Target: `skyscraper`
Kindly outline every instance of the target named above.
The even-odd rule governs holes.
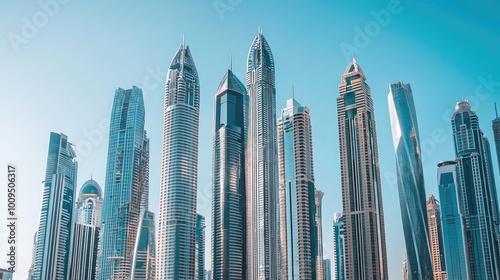
[[[499,231],[498,201],[495,187],[490,149],[488,140],[480,129],[478,117],[471,109],[468,101],[461,101],[457,103],[455,112],[452,118],[452,124],[454,143],[457,160],[457,174],[460,204],[465,226],[465,237],[470,277],[474,279],[500,279],[500,260],[497,236]]]
[[[46,170],[43,186],[42,200],[35,254],[35,261],[33,273],[33,279],[39,280],[58,279],[64,279],[68,270],[69,251],[70,251],[74,196],[75,187],[77,180],[77,165],[75,149],[73,145],[69,142],[66,135],[57,133],[51,132],[50,136]]]
[[[494,140],[496,148],[496,153],[498,162],[499,170],[500,168],[500,118],[498,115],[497,107],[495,102],[495,107],[496,117],[492,122],[493,133],[494,135]]]
[[[94,280],[96,276],[97,255],[101,221],[101,210],[103,201],[102,196],[102,190],[98,183],[91,179],[83,184],[77,201],[75,207],[72,243],[70,253],[68,274],[66,279],[77,280]]]
[[[316,243],[317,249],[315,254],[316,256],[316,279],[320,280],[324,278],[323,275],[324,271],[323,266],[323,250],[322,227],[322,201],[324,194],[323,192],[315,188],[315,208],[316,206],[315,215],[316,239]]]
[[[279,256],[278,215],[278,171],[276,121],[276,98],[274,61],[272,53],[267,41],[260,31],[252,42],[248,55],[247,62],[246,84],[249,97],[248,132],[246,165],[247,233],[247,280],[278,279]]]
[[[154,213],[149,211],[149,158],[150,154],[149,145],[149,139],[146,138],[143,144],[141,156],[142,163],[140,172],[142,175],[142,181],[143,187],[140,205],[140,217],[133,259],[132,279],[137,280],[155,280],[156,270],[156,264],[155,223],[155,217]]]
[[[170,64],[167,75],[164,104],[164,118],[162,156],[162,165],[160,187],[160,202],[159,225],[157,251],[157,279],[193,279],[195,271],[195,238],[198,148],[199,113],[200,103],[200,86],[198,74],[189,48],[183,42]]]
[[[97,279],[101,280],[130,279],[132,274],[139,224],[141,217],[141,204],[143,200],[143,193],[148,183],[148,173],[144,172],[148,165],[147,146],[148,140],[144,129],[145,113],[142,89],[135,87],[126,90],[118,88],[115,93],[111,115],[104,198],[101,220],[101,227],[102,233],[100,241],[100,251],[98,255],[98,268]]]
[[[154,213],[144,209],[139,225],[140,224],[137,242],[135,252],[134,263],[134,267],[132,279],[137,280],[155,280],[156,251],[155,236],[155,218]]]
[[[330,259],[326,259],[322,261],[323,263],[323,280],[332,280],[331,273],[331,261]]]
[[[212,207],[212,272],[215,279],[244,279],[246,275],[246,227],[245,160],[247,125],[248,98],[245,87],[229,69],[221,82],[215,96],[213,144]]]
[[[345,265],[344,238],[345,240],[344,220],[344,216],[340,213],[335,213],[334,216],[333,226],[334,244],[334,270],[335,270],[334,274],[336,280],[346,280]]]
[[[399,82],[389,85],[389,92],[388,99],[394,147],[395,151],[398,188],[401,213],[406,249],[408,273],[410,280],[420,280],[433,279],[433,274],[427,229],[426,200],[423,171],[421,158],[420,139],[415,106],[412,91],[410,85]]]
[[[282,110],[278,122],[279,176],[280,189],[281,221],[285,224],[281,224],[281,239],[286,248],[282,248],[281,258],[282,266],[280,274],[284,276],[289,280],[300,279],[317,279],[318,233],[316,218],[316,203],[314,179],[312,131],[309,109],[299,104],[294,98],[287,100],[287,107]]]
[[[366,77],[354,58],[342,76],[337,101],[342,187],[342,195],[345,232],[345,241],[344,245],[346,278],[356,280],[366,279],[383,280],[388,279],[385,233],[383,207],[376,132],[373,104],[369,86],[365,83]]]
[[[195,262],[195,280],[204,280],[204,276],[205,271],[204,267],[205,257],[205,220],[204,216],[197,214],[196,217],[196,229]]]
[[[461,190],[457,181],[457,172],[456,161],[445,161],[438,164],[438,172],[437,177],[441,207],[441,220],[443,235],[444,252],[447,275],[448,279],[467,280],[469,279],[468,259],[466,247],[465,232],[465,226],[460,203]]]
[[[444,249],[442,231],[441,218],[440,205],[436,198],[435,198],[433,194],[430,194],[427,203],[427,210],[428,228],[430,247],[431,251],[432,261],[434,280],[447,280],[446,274],[446,270],[444,254]]]

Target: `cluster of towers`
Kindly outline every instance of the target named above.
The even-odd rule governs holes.
[[[142,89],[116,89],[111,116],[104,196],[98,183],[91,179],[83,185],[75,202],[77,167],[75,148],[64,134],[51,133],[38,231],[35,236],[30,280],[59,279],[111,280],[126,279],[205,279],[205,218],[197,213],[198,139],[200,100],[199,76],[190,50],[183,42],[169,66],[165,89],[158,231],[155,231],[155,215],[149,209],[149,140],[144,129],[145,113]],[[225,74],[214,96],[212,179],[211,256],[211,279],[298,279],[317,280],[330,279],[330,261],[323,259],[321,208],[323,193],[315,187],[311,117],[310,110],[292,97],[277,115],[276,108],[275,67],[271,48],[260,30],[252,43],[247,57],[246,84],[241,83],[230,68]],[[399,82],[390,85],[388,98],[396,159],[398,186],[407,257],[403,267],[407,279],[498,279],[500,274],[499,240],[500,232],[498,203],[488,140],[480,130],[477,116],[465,100],[458,103],[452,121],[456,160],[439,163],[438,171],[439,196],[441,203],[432,195],[426,200],[417,117],[410,85]],[[388,279],[388,274],[382,191],[373,103],[369,86],[357,61],[353,58],[341,78],[337,100],[343,211],[334,215],[334,279]],[[496,146],[500,152],[500,117],[494,123]]]

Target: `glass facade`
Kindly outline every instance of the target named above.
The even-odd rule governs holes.
[[[409,84],[399,82],[388,85],[390,90],[388,97],[389,109],[396,161],[397,178],[401,213],[406,249],[408,273],[410,280],[423,279],[421,280],[433,279],[433,273],[429,243],[428,226],[426,211],[426,198],[422,162],[420,151],[420,139],[415,107],[411,88]]]
[[[195,269],[195,236],[198,159],[198,143],[200,92],[200,86],[198,74],[189,48],[183,42],[170,64],[167,75],[165,93],[161,175],[160,186],[160,205],[157,253],[157,279],[194,279]]]
[[[388,278],[385,232],[381,182],[379,166],[377,138],[373,104],[370,87],[366,83],[366,77],[354,57],[341,78],[337,100],[337,106],[340,152],[343,209],[345,233],[344,249],[345,255],[345,271],[347,279],[365,279],[384,280]]]
[[[102,208],[100,250],[98,256],[98,274],[97,279],[101,280],[120,279],[130,279],[132,274],[139,224],[141,217],[141,204],[143,200],[143,194],[148,189],[148,170],[149,152],[147,148],[148,140],[144,129],[145,115],[142,90],[136,87],[126,90],[119,88],[115,92],[111,115],[104,199]]]
[[[484,135],[479,126],[478,116],[471,110],[470,105],[467,101],[461,101],[457,103],[455,112],[452,118],[452,126],[457,165],[457,178],[461,211],[464,221],[465,229],[464,233],[468,260],[468,271],[472,279],[500,279],[500,261],[498,243],[499,222],[497,194],[492,172],[492,163],[488,139]]]
[[[456,168],[456,161],[441,162],[438,166],[438,181],[439,195],[441,203],[441,219],[443,235],[444,252],[446,267],[446,271],[448,279],[464,280],[469,279],[468,268],[468,261],[464,234],[465,232],[465,227],[460,206],[460,191],[458,187]]]
[[[281,256],[282,265],[280,272],[281,277],[288,280],[299,279],[318,279],[318,259],[320,247],[318,243],[318,228],[316,212],[321,206],[321,199],[318,193],[318,201],[316,201],[314,182],[313,153],[312,144],[312,130],[309,109],[300,105],[295,99],[289,99],[278,120],[278,133],[280,200],[281,241],[283,245]]]
[[[91,179],[83,184],[77,201],[75,207],[71,252],[67,279],[78,280],[94,280],[96,276],[97,257],[99,236],[101,223],[101,212],[103,199],[102,196],[102,190],[99,184],[95,181]]]
[[[246,228],[245,158],[247,126],[248,97],[245,87],[229,69],[221,82],[215,96],[213,152],[212,199],[212,272],[214,279],[244,279],[246,275]]]
[[[75,187],[77,180],[77,165],[75,149],[73,145],[69,142],[66,135],[57,133],[51,132],[50,136],[45,178],[43,185],[42,200],[38,230],[37,232],[35,254],[32,279],[36,280],[55,279],[65,279],[68,272],[68,266],[70,250]]]
[[[492,122],[492,124],[494,139],[496,149],[496,153],[498,164],[499,170],[500,168],[500,117],[498,117],[498,111],[497,113],[496,103],[495,105],[496,117]]]
[[[274,59],[270,47],[260,31],[253,41],[248,54],[247,63],[246,86],[249,97],[248,130],[246,157],[246,166],[247,232],[246,236],[247,240],[247,279],[251,280],[268,279],[277,279],[279,266],[279,251],[278,198],[278,166],[276,122],[276,99]]]
[[[335,213],[334,216],[333,226],[334,244],[334,270],[335,270],[334,274],[336,280],[346,280],[345,269],[344,241],[344,216],[340,213]]]
[[[205,220],[204,216],[197,214],[196,219],[196,240],[195,249],[196,247],[195,256],[195,280],[204,280],[205,272],[204,266],[205,260]]]
[[[134,259],[134,267],[132,279],[137,280],[155,280],[155,255],[156,248],[155,239],[155,214],[147,210],[144,210],[139,224],[140,224]]]

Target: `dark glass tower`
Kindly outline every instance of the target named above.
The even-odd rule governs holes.
[[[366,77],[354,58],[342,76],[337,99],[337,106],[340,152],[343,209],[345,233],[345,268],[346,278],[352,280],[362,280],[366,279],[381,280],[388,280],[384,217],[382,201],[382,192],[378,156],[378,151],[374,111],[370,88],[365,82]]]
[[[212,274],[215,279],[244,279],[246,275],[246,221],[245,170],[246,145],[248,98],[245,87],[229,69],[221,82],[215,96],[213,150],[212,201]]]
[[[457,174],[460,204],[465,226],[464,232],[469,269],[468,271],[471,279],[500,279],[500,262],[497,236],[499,224],[498,213],[498,203],[495,184],[493,177],[493,172],[489,142],[480,129],[478,117],[471,109],[468,101],[461,101],[457,103],[455,112],[452,118],[452,126],[457,165]]]
[[[396,160],[397,178],[401,213],[406,248],[408,275],[408,280],[428,280],[433,279],[433,272],[430,252],[427,217],[426,212],[426,198],[420,146],[420,139],[415,106],[412,91],[410,85],[399,82],[388,85],[390,90],[388,97],[389,109]]]
[[[333,258],[334,266],[334,274],[336,280],[346,280],[345,271],[345,263],[344,242],[345,238],[344,221],[344,216],[340,213],[335,213],[334,216],[333,226],[334,248],[334,260]]]
[[[136,87],[125,90],[120,88],[116,90],[111,115],[104,199],[101,219],[102,223],[101,229],[103,232],[100,241],[100,251],[98,257],[98,280],[130,279],[132,274],[139,224],[141,217],[141,208],[144,192],[148,186],[148,172],[146,172],[148,164],[148,152],[147,147],[148,140],[144,129],[145,113],[142,90]]]
[[[45,178],[43,182],[43,188],[41,209],[36,241],[35,259],[32,279],[36,280],[57,279],[65,279],[68,269],[70,247],[71,241],[75,186],[77,181],[77,165],[75,149],[73,145],[69,142],[66,135],[57,133],[51,132],[50,136]]]

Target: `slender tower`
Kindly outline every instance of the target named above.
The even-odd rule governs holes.
[[[157,279],[166,280],[177,280],[194,279],[195,269],[195,235],[198,155],[198,137],[199,123],[200,89],[198,74],[189,48],[183,42],[172,61],[167,74],[164,104],[164,121],[163,134],[162,165],[160,187],[160,205],[157,253]]]
[[[401,214],[406,247],[408,276],[409,280],[429,280],[433,279],[433,272],[429,244],[429,239],[427,230],[428,226],[426,211],[426,198],[420,146],[420,139],[415,106],[412,91],[410,85],[399,82],[389,85],[389,90],[388,100],[396,162],[397,177]]]
[[[94,280],[96,276],[96,271],[98,244],[101,222],[101,211],[103,200],[102,195],[102,190],[99,184],[95,181],[91,179],[83,183],[76,205],[74,218],[72,244],[70,252],[70,259],[67,279],[76,280]]]
[[[204,266],[205,260],[205,217],[201,215],[197,214],[196,217],[196,232],[195,265],[195,275],[194,280],[204,280],[205,272]]]
[[[282,110],[278,123],[279,174],[280,192],[281,238],[283,244],[281,256],[282,266],[280,273],[284,279],[293,280],[317,280],[318,232],[316,221],[316,205],[314,175],[311,119],[308,108],[300,105],[294,98],[287,100],[287,107]]]
[[[246,168],[247,228],[247,280],[278,279],[279,254],[278,219],[278,167],[276,121],[276,98],[274,61],[272,53],[267,41],[260,30],[253,41],[248,54],[247,65],[246,81],[249,98],[249,109]]]
[[[333,260],[334,264],[334,274],[336,280],[346,280],[345,271],[345,253],[344,249],[345,237],[344,216],[340,213],[336,212],[334,214],[333,229],[334,243],[334,256]]]
[[[215,279],[244,279],[246,275],[246,229],[245,158],[247,126],[248,97],[245,87],[229,69],[221,82],[215,96],[213,144],[212,206],[212,274]]]
[[[337,99],[337,105],[340,151],[342,186],[343,212],[345,224],[345,260],[346,278],[353,280],[363,280],[367,279],[388,280],[385,233],[380,173],[379,168],[377,140],[373,104],[369,86],[365,83],[366,78],[363,72],[354,58],[342,76]]]
[[[101,221],[101,229],[100,250],[98,254],[98,280],[113,280],[130,279],[132,274],[138,231],[140,224],[142,199],[144,191],[147,187],[147,175],[144,171],[148,163],[146,159],[149,152],[145,147],[148,142],[144,128],[145,118],[145,112],[142,89],[135,87],[126,90],[118,88],[115,93],[111,115],[104,198]]]
[[[315,188],[315,209],[316,207],[315,216],[316,237],[315,244],[318,247],[315,253],[316,261],[316,280],[323,280],[324,276],[323,248],[322,229],[322,200],[325,193]]]
[[[494,140],[496,148],[496,154],[498,162],[499,170],[500,168],[500,118],[498,115],[498,113],[496,103],[495,104],[495,108],[496,118],[492,121],[492,125],[494,137]]]
[[[465,237],[470,279],[500,279],[500,261],[498,243],[498,230],[499,226],[498,207],[498,202],[493,172],[489,142],[480,129],[478,115],[471,110],[469,102],[463,100],[457,103],[455,112],[452,118],[452,126],[457,165],[457,177],[461,210],[465,225]]]
[[[72,223],[75,187],[77,180],[77,165],[75,149],[73,145],[69,142],[66,135],[57,133],[51,132],[50,136],[45,178],[43,182],[43,187],[42,200],[35,254],[35,259],[32,279],[37,280],[42,280],[65,279],[68,269],[68,264],[72,230]]]
[[[442,231],[441,216],[440,205],[436,198],[431,193],[426,203],[427,207],[428,228],[433,270],[434,280],[447,280],[446,273],[444,254],[444,249]]]

